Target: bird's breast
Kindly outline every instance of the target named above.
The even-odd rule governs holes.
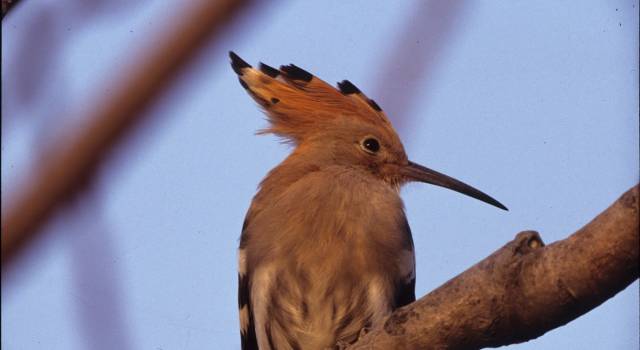
[[[408,269],[413,270],[413,252],[411,238],[404,215],[402,202],[395,190],[382,181],[353,173],[344,168],[311,173],[279,192],[272,192],[251,207],[259,208],[242,236],[247,235],[244,248],[249,269],[254,271],[252,290],[255,308],[271,327],[274,337],[284,339],[302,339],[304,344],[318,344],[304,348],[321,348],[334,344],[337,339],[354,340],[361,328],[374,325],[382,320],[393,308],[394,289],[398,281],[404,279]]]
[[[261,189],[270,195],[262,197],[258,193],[259,202],[253,204],[252,209],[257,209],[257,215],[251,215],[250,226],[246,233],[250,241],[261,249],[254,249],[278,258],[288,255],[301,262],[308,260],[339,260],[348,258],[351,264],[359,268],[370,264],[373,257],[387,257],[403,249],[410,249],[412,245],[410,234],[406,225],[402,201],[396,191],[383,181],[343,167],[331,167],[326,169],[313,172],[277,191],[270,189]],[[268,256],[261,256],[259,260],[269,260]]]

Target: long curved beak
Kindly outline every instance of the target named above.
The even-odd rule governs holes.
[[[505,206],[493,198],[486,194],[460,181],[438,172],[413,162],[409,161],[407,165],[402,168],[401,172],[407,179],[432,184],[438,186],[444,187],[469,196],[504,210],[508,210]]]

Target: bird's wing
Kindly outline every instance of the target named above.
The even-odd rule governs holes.
[[[316,128],[318,122],[326,118],[334,118],[340,116],[346,116],[363,119],[390,127],[390,123],[387,117],[376,102],[364,95],[357,87],[347,80],[338,83],[338,89],[332,86],[308,72],[292,64],[275,69],[261,62],[258,69],[254,68],[234,53],[230,51],[231,64],[239,79],[240,83],[247,91],[263,108],[269,119],[271,126],[261,132],[269,132],[285,137],[297,143],[305,137],[305,133]]]
[[[415,278],[416,274],[415,267],[415,257],[413,241],[410,227],[405,216],[403,217],[401,230],[407,239],[407,245],[400,255],[399,263],[400,278],[396,283],[394,295],[394,308],[402,307],[415,301]]]
[[[242,240],[238,252],[238,296],[241,342],[241,346],[242,350],[258,350],[258,347],[255,328],[254,318],[251,306],[250,287],[250,275],[247,264],[246,254]],[[243,225],[243,236],[247,225],[247,218]]]
[[[395,307],[398,308],[409,304],[415,301],[415,276],[399,282],[396,287],[395,300]]]

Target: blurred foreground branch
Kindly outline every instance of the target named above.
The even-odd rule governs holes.
[[[20,1],[18,0],[2,0],[2,4],[1,2],[2,7],[1,12],[2,10],[2,18],[4,18],[7,13]]]
[[[397,310],[386,320],[384,327],[374,329],[348,349],[475,349],[500,346],[528,341],[569,322],[596,307],[622,290],[638,278],[639,235],[638,184],[588,224],[564,240],[545,246],[537,232],[525,231],[518,234],[516,238],[477,264],[417,301]]]
[[[71,136],[63,145],[52,150],[43,157],[44,161],[33,173],[38,175],[27,185],[25,190],[7,210],[2,212],[2,268],[5,269],[20,250],[37,235],[39,229],[57,208],[77,194],[90,183],[97,168],[115,146],[143,117],[143,110],[167,87],[185,64],[206,41],[219,34],[224,25],[249,1],[244,0],[195,1],[177,26],[163,32],[163,38],[158,46],[152,48],[146,58],[136,66],[132,67],[116,87],[114,94],[105,96],[104,100],[97,104],[90,117],[85,119],[90,121],[83,134]]]

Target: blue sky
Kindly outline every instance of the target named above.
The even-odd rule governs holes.
[[[422,184],[409,184],[402,191],[417,253],[417,293],[420,297],[491,253],[524,229],[538,230],[546,243],[562,239],[582,226],[638,181],[638,1],[509,1],[450,2],[444,9],[427,2],[361,2],[270,2],[252,7],[220,40],[207,46],[170,89],[147,112],[150,118],[104,165],[90,194],[71,205],[47,225],[44,236],[13,270],[2,275],[2,347],[8,349],[170,349],[237,348],[239,344],[236,302],[236,248],[244,215],[262,177],[291,151],[274,137],[253,135],[266,124],[263,115],[240,86],[228,64],[227,51],[232,49],[250,63],[297,64],[331,83],[347,78],[380,104],[396,123],[411,159],[478,187],[510,207],[508,213],[450,191]],[[186,3],[155,1],[101,2],[83,8],[80,1],[28,0],[2,22],[2,210],[32,175],[38,157],[67,133],[82,129],[87,110],[110,89],[126,67],[178,19]],[[638,285],[637,281],[602,306],[567,325],[512,349],[638,349]]]

